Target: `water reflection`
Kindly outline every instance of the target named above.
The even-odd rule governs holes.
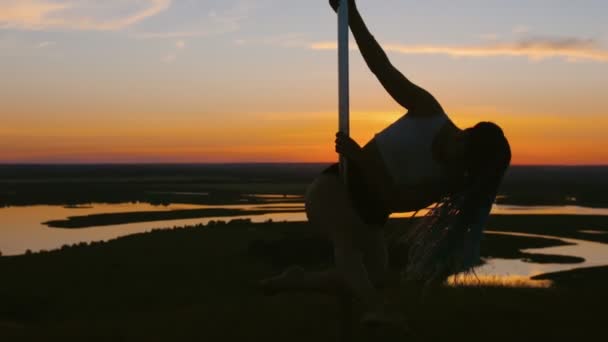
[[[497,215],[593,215],[604,216],[608,215],[608,208],[594,208],[569,205],[565,206],[531,206],[511,205],[495,204],[492,209],[492,214]],[[414,212],[408,212],[406,213],[397,213],[390,216],[392,217],[399,218],[410,217]],[[427,213],[429,211],[425,209],[418,212],[417,216],[421,216]]]
[[[570,205],[560,206],[530,206],[508,205],[493,205],[492,214],[519,215],[608,215],[608,208],[593,208]]]
[[[481,286],[486,287],[503,287],[547,288],[552,285],[552,281],[548,280],[534,280],[527,276],[511,275],[513,276],[497,275],[471,274],[460,274],[458,275],[449,277],[448,282],[448,286],[459,287],[477,287]]]
[[[607,231],[589,230],[579,230],[580,233],[592,234],[597,235],[601,235],[608,234],[608,232]]]
[[[242,197],[261,199],[288,199],[292,200],[297,199],[303,199],[303,195],[298,195],[278,194],[246,194]]]
[[[451,277],[447,282],[452,286],[482,286],[519,287],[550,287],[551,281],[547,280],[532,280],[531,277],[541,274],[597,266],[602,266],[608,264],[608,245],[590,241],[566,238],[558,238],[570,245],[543,248],[523,249],[521,252],[535,254],[573,256],[582,257],[586,261],[576,264],[575,268],[571,264],[549,263],[534,263],[519,259],[508,259],[496,258],[488,259],[484,265],[476,268],[473,274],[461,274]],[[489,234],[555,239],[555,236],[494,231],[485,231]]]
[[[549,263],[545,264],[525,262],[524,260],[495,258],[488,260],[486,264],[475,269],[476,273],[482,275],[509,276],[517,276],[530,277],[545,273],[562,271],[586,267],[600,266],[608,264],[608,245],[592,241],[564,238],[558,239],[571,244],[569,245],[541,248],[525,249],[521,252],[534,254],[553,255],[576,256],[584,258],[584,262],[576,264],[576,268],[570,264]],[[486,231],[486,234],[491,234],[556,239],[552,236],[532,234],[491,231]]]
[[[203,224],[213,220],[250,219],[254,222],[262,222],[270,220],[279,221],[306,221],[305,212],[293,213],[277,213],[262,215],[248,215],[225,217],[212,217],[192,219],[184,219],[150,222],[133,223],[83,229],[69,229],[49,228],[41,223],[69,217],[105,213],[164,211],[183,209],[220,208],[231,208],[248,210],[257,209],[268,209],[276,207],[291,207],[293,204],[282,204],[274,203],[262,206],[258,204],[213,206],[206,205],[173,204],[165,206],[157,206],[145,203],[125,203],[121,204],[95,204],[88,206],[71,207],[55,206],[29,206],[0,208],[0,252],[4,255],[16,255],[25,253],[27,249],[34,251],[57,249],[66,244],[107,240],[136,233],[146,232],[156,228]]]
[[[207,205],[174,204],[163,206],[157,206],[145,203],[104,204],[93,204],[89,206],[36,206],[0,208],[0,251],[5,255],[23,254],[28,249],[34,251],[55,249],[67,244],[105,240],[159,228],[189,225],[205,224],[212,220],[250,219],[254,222],[264,222],[270,220],[277,222],[287,221],[294,222],[307,220],[301,203],[271,203],[261,204]],[[479,284],[503,286],[547,286],[547,283],[528,282],[529,277],[543,273],[567,270],[575,268],[596,266],[608,264],[608,245],[584,240],[559,238],[573,245],[522,250],[526,253],[562,255],[583,257],[585,261],[575,266],[568,264],[541,264],[509,259],[491,259],[484,265],[476,269],[476,278],[460,277],[451,281],[456,285],[479,285]],[[191,219],[181,219],[152,222],[134,223],[83,229],[66,229],[48,228],[41,223],[76,216],[105,213],[160,211],[183,209],[203,209],[206,208],[227,208],[244,210],[243,215],[228,217],[214,217]],[[548,207],[527,207],[507,205],[497,205],[493,212],[500,214],[579,214],[608,215],[608,209],[599,209],[570,206]],[[500,234],[546,238],[556,238],[552,236],[492,231],[486,234]],[[276,211],[262,215],[248,215],[247,210],[265,210]],[[591,234],[605,234],[605,232],[593,230],[580,230],[580,232]],[[303,209],[298,212],[281,212],[281,210]],[[408,216],[412,213],[394,216]]]
[[[175,195],[194,196],[208,196],[211,194],[208,192],[169,192],[153,191],[147,192],[151,194],[170,195]]]

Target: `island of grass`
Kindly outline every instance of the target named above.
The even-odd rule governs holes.
[[[162,211],[147,211],[135,212],[94,214],[81,216],[73,216],[66,219],[48,221],[43,223],[49,227],[60,228],[84,228],[100,226],[108,226],[133,223],[163,221],[169,220],[188,219],[215,217],[226,217],[246,215],[249,216],[261,215],[273,213],[280,213],[301,212],[302,208],[287,208],[257,209],[249,210],[241,209],[219,208],[207,208],[203,209],[186,209]]]

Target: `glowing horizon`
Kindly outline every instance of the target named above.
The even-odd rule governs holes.
[[[251,138],[252,122],[237,126],[206,126],[202,123],[175,125],[157,123],[153,126],[117,128],[112,126],[97,125],[89,130],[67,126],[54,131],[61,135],[61,141],[53,141],[35,134],[35,130],[30,129],[29,145],[22,142],[15,150],[15,156],[4,153],[2,164],[32,163],[247,163],[273,163],[290,162],[323,163],[335,161],[337,157],[333,151],[333,142],[337,117],[332,113],[298,114],[299,120],[292,115],[290,121],[296,122],[296,129],[284,131],[274,115],[266,115],[267,120],[272,120],[275,124],[256,129],[256,135]],[[599,155],[604,160],[608,160],[608,141],[600,141],[604,128],[608,126],[608,117],[578,124],[591,138],[570,142],[566,145],[558,143],[563,137],[554,135],[556,131],[567,131],[572,122],[563,118],[536,116],[531,118],[494,115],[478,116],[463,116],[453,115],[455,124],[464,129],[484,119],[499,123],[509,138],[513,152],[513,165],[608,165],[606,162],[589,162]],[[400,115],[386,113],[354,113],[352,115],[353,137],[363,145],[376,133]],[[37,154],[32,152],[41,141],[45,141],[47,150]],[[11,137],[4,134],[5,141],[17,143],[24,135]],[[227,135],[233,137],[235,145],[229,145],[222,141],[222,137]],[[115,136],[94,133],[113,130]],[[289,142],[276,146],[274,138]],[[528,129],[529,125],[537,126],[537,130],[532,132]],[[248,144],[249,139],[255,140],[257,144]],[[113,142],[116,146],[109,146],[107,142]],[[307,116],[315,119],[306,120]]]

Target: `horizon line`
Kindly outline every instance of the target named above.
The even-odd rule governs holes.
[[[291,161],[281,162],[262,162],[248,161],[246,162],[73,162],[45,163],[47,162],[6,163],[0,162],[0,167],[13,166],[164,166],[225,166],[248,165],[326,165],[336,163],[338,161],[330,162],[295,162]],[[591,163],[589,164],[513,164],[509,167],[608,167],[608,163],[603,163],[595,164]]]

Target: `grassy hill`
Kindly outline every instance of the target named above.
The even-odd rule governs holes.
[[[336,341],[339,312],[335,297],[316,294],[287,294],[266,298],[255,288],[255,282],[278,271],[284,265],[296,262],[312,269],[330,263],[331,248],[309,234],[305,223],[276,223],[254,224],[239,220],[231,224],[216,224],[138,234],[103,243],[84,244],[50,252],[13,257],[0,257],[0,341],[7,341],[245,341]],[[421,304],[413,290],[406,285],[388,290],[386,294],[393,306],[408,317],[411,334],[406,336],[390,329],[371,330],[358,325],[354,327],[354,341],[395,340],[429,341],[452,340],[487,341],[538,340],[564,341],[583,340],[604,333],[605,308],[608,301],[608,268],[577,271],[576,276],[548,275],[557,281],[552,289],[491,287],[477,288],[440,288]],[[259,249],[259,244],[280,245],[287,240],[300,247],[285,250]],[[523,240],[503,240],[516,252]]]

